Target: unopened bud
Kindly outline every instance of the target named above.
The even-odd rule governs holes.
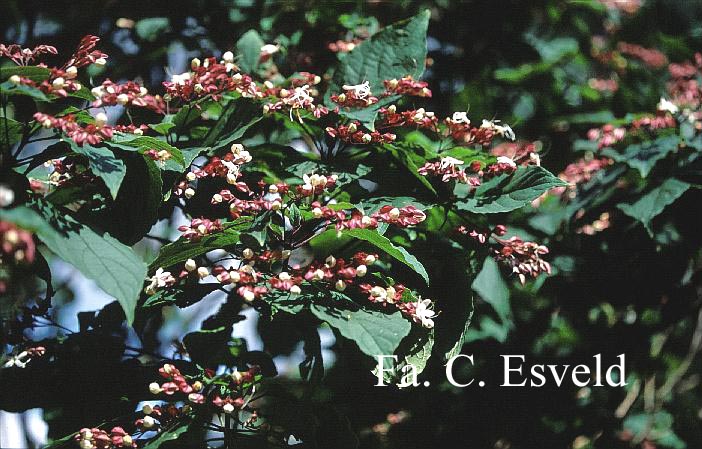
[[[365,143],[369,143],[372,141],[372,137],[371,135],[366,133],[367,134],[363,134],[362,138],[362,142]]]
[[[195,190],[191,188],[187,188],[184,192],[184,196],[188,199],[192,198],[195,194]]]
[[[95,117],[95,125],[99,128],[105,126],[108,120],[108,119],[107,115],[103,112],[99,112]]]
[[[254,254],[253,250],[249,248],[247,248],[243,250],[242,255],[245,259],[249,259],[253,258]]]
[[[14,85],[18,85],[21,83],[21,79],[19,75],[12,75],[9,79],[10,83]]]
[[[298,286],[297,285],[293,285],[290,289],[290,293],[294,295],[299,295],[301,292],[301,288]]]
[[[162,392],[162,390],[159,384],[155,382],[154,382],[149,385],[149,391],[153,394],[158,394]]]
[[[126,105],[129,101],[129,96],[125,94],[119,94],[117,97],[117,102],[121,105]]]
[[[325,262],[328,267],[331,268],[335,266],[336,264],[336,260],[334,256],[332,255],[331,255],[327,257]]]
[[[323,216],[323,212],[321,208],[317,207],[315,207],[312,211],[313,214],[315,218],[320,218]]]
[[[227,51],[222,55],[222,59],[226,62],[231,63],[234,61],[234,56],[232,52],[231,51]]]
[[[191,62],[191,69],[194,70],[195,70],[200,67],[201,63],[200,59],[196,58],[193,58]]]
[[[191,182],[197,179],[197,178],[196,174],[192,172],[188,172],[186,176],[186,180]]]
[[[194,259],[188,259],[185,263],[185,270],[189,272],[191,272],[197,269],[197,265]]]
[[[396,208],[392,208],[388,213],[389,218],[393,220],[394,220],[398,219],[400,215],[400,211],[399,209],[395,207]]]
[[[210,275],[209,270],[205,267],[199,267],[197,270],[198,277],[201,279],[203,279],[208,276]]]
[[[356,124],[352,122],[349,126],[348,124],[348,131],[352,133],[356,132],[357,130],[358,129]]]
[[[226,403],[223,407],[223,412],[227,414],[230,414],[234,412],[234,406],[230,403]]]
[[[268,187],[268,192],[273,194],[278,193],[279,189],[276,184],[273,184]]]
[[[95,62],[96,65],[100,66],[104,66],[106,63],[106,59],[104,58],[98,58]]]
[[[375,263],[377,259],[375,255],[370,254],[366,256],[365,260],[365,264],[367,265],[371,265]]]
[[[143,427],[147,429],[149,429],[155,426],[156,423],[153,417],[146,415],[143,419]]]
[[[346,95],[343,93],[342,93],[337,96],[338,102],[343,103],[346,101]]]
[[[340,291],[344,291],[345,290],[347,285],[346,284],[343,280],[340,279],[336,281],[335,286],[336,290]]]
[[[221,194],[214,194],[212,197],[212,201],[211,199],[212,204],[218,204],[222,202],[223,200],[223,198]]]
[[[248,302],[250,302],[254,301],[255,297],[255,293],[254,292],[250,290],[246,290],[243,295],[243,299]]]
[[[147,404],[142,407],[142,413],[146,414],[144,415],[149,415],[153,412],[153,408],[151,405]]]
[[[356,267],[356,275],[359,277],[364,277],[367,273],[367,266],[365,265],[360,265]]]

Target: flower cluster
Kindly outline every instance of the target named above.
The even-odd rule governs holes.
[[[395,104],[385,108],[381,108],[379,112],[383,120],[383,126],[390,127],[413,126],[430,129],[438,133],[438,119],[434,113],[423,108],[419,108],[415,110],[411,110],[403,111],[398,113]]]
[[[451,117],[447,117],[444,121],[448,129],[448,134],[456,141],[468,144],[478,144],[486,146],[490,144],[497,135],[509,140],[514,140],[515,136],[510,126],[506,125],[501,125],[498,120],[491,121],[487,120],[483,120],[479,128],[473,127],[465,112],[455,112]]]
[[[38,112],[34,114],[34,119],[45,128],[50,129],[60,130],[79,145],[81,146],[86,142],[91,145],[96,145],[104,140],[113,138],[115,128],[107,124],[107,118],[106,114],[101,112],[96,115],[94,123],[83,125],[79,124],[76,114],[69,114],[59,117],[55,117],[44,113]]]
[[[357,108],[367,107],[378,102],[378,98],[372,95],[369,82],[367,81],[357,85],[343,85],[342,88],[344,92],[337,95],[332,95],[331,100],[335,103],[343,107]]]
[[[349,41],[339,40],[334,42],[330,42],[327,46],[329,50],[335,53],[347,53],[353,50],[356,46],[362,42],[362,40],[357,38]]]
[[[623,140],[626,135],[626,129],[622,127],[616,127],[610,124],[607,124],[600,128],[594,128],[589,130],[587,134],[588,139],[592,141],[596,141],[598,145],[598,149],[609,147]]]
[[[508,267],[510,271],[518,276],[521,283],[525,283],[527,277],[535,278],[542,273],[551,274],[551,265],[540,257],[550,252],[547,247],[534,242],[526,242],[516,236],[506,239],[500,238],[508,232],[505,225],[498,225],[489,230],[480,230],[470,229],[464,226],[457,227],[457,232],[470,237],[482,245],[490,244],[490,239],[496,243],[490,246],[490,253],[495,260]]]
[[[36,46],[32,49],[28,48],[23,48],[19,45],[15,44],[5,45],[7,44],[0,44],[0,55],[1,55],[10,59],[16,64],[20,66],[26,66],[31,64],[42,55],[47,54],[57,55],[57,51],[55,47],[47,45],[40,45]]]
[[[396,284],[389,286],[383,286],[368,284],[359,284],[359,289],[368,295],[369,301],[386,307],[389,305],[396,307],[400,312],[414,322],[426,328],[434,328],[434,323],[433,319],[438,315],[434,310],[434,305],[430,299],[423,299],[420,297],[415,297],[403,284]]]
[[[331,136],[339,139],[345,142],[356,144],[373,144],[390,143],[396,140],[396,135],[389,133],[382,133],[376,130],[374,131],[369,131],[360,129],[361,125],[359,122],[353,122],[348,125],[339,125],[336,127],[327,127],[326,132]]]
[[[384,80],[384,85],[386,90],[385,95],[403,95],[421,97],[431,98],[432,94],[431,90],[428,87],[428,83],[421,81],[415,81],[412,76],[408,75],[400,79],[396,79]]]
[[[178,75],[173,75],[171,80],[163,83],[167,98],[177,98],[184,102],[195,100],[207,96],[217,100],[226,92],[237,92],[245,97],[254,98],[262,98],[262,93],[251,77],[238,72],[238,67],[233,63],[234,57],[231,52],[226,52],[219,63],[215,57],[206,58],[203,63],[198,59],[194,59],[191,63],[191,71]]]
[[[36,253],[36,246],[31,233],[18,227],[12,223],[4,221],[0,221],[0,265],[10,262],[17,264],[24,263],[33,263]]]
[[[301,112],[306,111],[312,113],[314,117],[318,118],[328,113],[328,109],[324,106],[315,104],[313,93],[311,86],[307,84],[299,86],[296,86],[291,89],[280,89],[277,94],[275,101],[264,104],[264,112],[267,113],[277,111],[287,110],[291,121],[294,113],[300,123],[303,123]]]
[[[160,96],[149,95],[147,89],[135,82],[129,81],[123,84],[117,84],[108,79],[101,84],[90,91],[97,98],[92,104],[93,107],[111,106],[119,105],[127,107],[142,107],[151,110],[156,113],[161,114],[165,114],[165,103]]]
[[[103,449],[124,448],[129,447],[136,448],[138,443],[121,427],[113,427],[110,432],[97,428],[82,428],[75,437],[81,449]]]
[[[660,69],[668,63],[667,57],[660,51],[643,47],[639,45],[625,42],[618,42],[617,47],[618,51],[623,54],[634,57],[642,61],[647,66],[654,69]]]
[[[183,225],[178,228],[183,233],[182,238],[186,240],[197,242],[203,237],[222,230],[222,226],[219,219],[213,221],[205,218],[196,218],[191,221],[190,225]]]
[[[37,346],[25,350],[12,357],[4,364],[4,368],[10,368],[12,367],[23,368],[33,359],[44,356],[47,350],[42,346]]]

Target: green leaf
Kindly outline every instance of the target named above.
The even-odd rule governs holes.
[[[156,449],[160,448],[163,444],[172,441],[177,440],[181,435],[189,430],[189,423],[185,422],[179,421],[174,426],[167,429],[162,430],[157,437],[145,445],[143,449]]]
[[[423,185],[432,192],[436,194],[436,191],[426,177],[418,173],[419,167],[423,166],[426,161],[436,156],[434,153],[430,153],[423,146],[408,144],[400,142],[393,144],[388,144],[383,147],[416,179]]]
[[[384,90],[383,80],[396,79],[409,75],[419,80],[424,71],[427,51],[426,36],[430,13],[428,9],[411,18],[386,27],[359,45],[345,56],[334,73],[330,87],[326,95],[326,104],[331,108],[336,106],[330,99],[331,94],[340,93],[344,84],[355,85],[368,81],[372,92],[378,97]],[[379,108],[397,100],[398,96],[391,96],[383,99],[371,107],[349,111],[341,111],[342,114],[371,126]]]
[[[116,157],[112,151],[105,147],[94,147],[88,144],[81,146],[77,145],[73,140],[69,140],[73,152],[86,156],[89,161],[89,165],[92,172],[103,180],[113,198],[116,198],[126,173],[126,168],[124,162]]]
[[[224,111],[217,122],[209,131],[203,143],[203,146],[210,147],[215,151],[222,148],[228,147],[243,136],[249,128],[262,119],[263,116],[261,107],[250,100],[241,98],[236,100],[231,100],[225,107]]]
[[[22,84],[18,85],[15,85],[9,82],[4,83],[0,84],[0,93],[7,95],[18,95],[31,97],[39,101],[49,101],[49,97],[40,90],[34,87]]]
[[[163,150],[168,151],[171,155],[171,159],[181,166],[185,164],[183,153],[177,148],[169,144],[164,140],[149,136],[137,136],[130,134],[116,133],[112,140],[113,143],[121,144],[118,148],[129,150],[129,148],[125,148],[125,146],[139,149],[141,153],[152,149],[159,151]]]
[[[150,265],[151,270],[161,267],[166,268],[216,249],[224,249],[238,243],[240,239],[240,231],[249,226],[250,222],[250,217],[243,217],[233,222],[226,224],[222,231],[206,236],[199,241],[189,241],[182,238],[161,248],[159,255]]]
[[[242,57],[236,61],[242,71],[246,73],[255,73],[259,63],[261,50],[265,43],[256,30],[249,30],[237,41],[236,46],[237,53]]]
[[[393,354],[404,337],[408,335],[411,329],[411,323],[403,317],[399,311],[392,314],[386,314],[378,311],[361,309],[355,310],[349,310],[339,309],[333,306],[313,304],[311,308],[312,313],[320,319],[339,331],[342,336],[355,342],[361,351],[372,357],[382,354]]]
[[[132,322],[136,304],[146,277],[146,264],[128,247],[107,234],[101,235],[72,218],[66,211],[58,209],[43,200],[35,200],[31,208],[23,206],[10,210],[0,210],[0,219],[13,222],[23,228],[34,231],[42,242],[55,254],[78,269],[88,278],[94,280],[101,289],[118,300],[124,311],[128,324]]]
[[[15,75],[26,78],[36,82],[40,82],[49,78],[50,74],[49,68],[36,66],[12,66],[10,67],[4,67],[0,68],[0,80],[4,81]]]
[[[135,26],[136,33],[140,38],[149,42],[153,42],[157,40],[160,35],[170,30],[170,23],[168,18],[164,17],[152,17],[139,20]]]
[[[417,273],[429,284],[429,277],[423,265],[411,254],[401,247],[395,245],[386,237],[373,230],[365,229],[350,229],[343,231],[343,235],[348,235],[367,242],[371,244],[407,266]],[[325,232],[337,232],[333,230]]]
[[[632,204],[619,204],[616,206],[627,215],[641,222],[650,235],[653,236],[651,225],[652,220],[661,213],[665,208],[673,203],[685,193],[692,185],[678,180],[674,178],[671,178],[666,180],[659,186],[648,193]]]
[[[477,213],[497,213],[508,212],[525,206],[551,188],[559,186],[564,186],[568,184],[539,166],[529,166],[527,167],[520,167],[511,175],[504,174],[491,179],[475,189],[471,197],[456,203],[457,209]]]
[[[0,148],[7,149],[11,147],[21,139],[23,132],[23,126],[21,123],[9,118],[0,117]]]
[[[680,139],[677,135],[659,137],[654,140],[630,145],[621,153],[609,148],[603,149],[602,154],[611,158],[617,162],[622,162],[639,171],[642,177],[646,178],[653,169],[658,161],[664,158],[669,154],[677,150]]]
[[[492,257],[486,257],[481,270],[473,282],[471,287],[481,298],[491,305],[500,318],[504,321],[510,316],[511,312],[509,298],[510,294],[509,289],[503,278],[498,265]]]

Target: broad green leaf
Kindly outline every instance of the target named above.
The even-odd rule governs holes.
[[[505,320],[510,316],[511,312],[509,297],[510,296],[509,289],[503,278],[498,265],[492,257],[487,257],[483,263],[483,267],[473,282],[471,287],[482,299],[491,305],[501,319]]]
[[[70,140],[71,148],[73,152],[86,156],[89,161],[89,165],[92,172],[103,180],[113,198],[116,198],[126,173],[126,168],[124,162],[116,157],[112,151],[105,147],[95,147],[88,144],[78,145],[72,140]]]
[[[312,304],[311,309],[312,313],[320,319],[339,331],[342,336],[355,342],[361,351],[372,357],[382,354],[393,354],[404,337],[408,335],[411,329],[411,323],[398,312],[391,314],[386,314],[378,311],[361,309],[355,310],[346,310],[324,305]]]
[[[621,153],[609,148],[603,149],[602,154],[611,158],[618,162],[626,163],[630,167],[639,171],[642,177],[646,178],[653,169],[658,161],[664,158],[669,154],[677,150],[680,139],[677,135],[659,137],[654,140],[630,145]]]
[[[138,136],[130,134],[118,133],[113,137],[112,142],[128,146],[129,147],[138,148],[141,152],[153,149],[158,151],[165,150],[171,154],[171,159],[182,166],[184,165],[184,157],[182,152],[177,148],[169,144],[164,140],[149,136]],[[119,146],[123,149],[128,149],[123,146]]]
[[[236,62],[243,72],[248,73],[255,73],[258,66],[262,47],[265,43],[256,30],[249,30],[237,41],[236,46],[237,53],[241,56]]]
[[[436,194],[436,191],[426,177],[418,173],[418,169],[428,160],[436,156],[433,152],[429,153],[423,146],[400,143],[384,145],[385,149],[416,179],[429,190]]]
[[[407,266],[417,273],[429,284],[429,277],[423,265],[411,254],[401,247],[395,245],[386,237],[373,230],[357,228],[359,229],[350,229],[343,231],[343,234],[351,236],[360,240],[366,241]],[[326,232],[337,232],[332,230]]]
[[[23,126],[21,123],[9,118],[0,117],[0,148],[5,149],[11,147],[21,139],[23,131]]]
[[[241,138],[249,128],[262,119],[263,116],[261,107],[255,103],[247,99],[241,98],[236,100],[231,100],[225,107],[224,111],[216,123],[207,134],[202,145],[206,147],[211,147],[215,151],[223,148],[227,148]]]
[[[150,269],[156,269],[160,267],[166,268],[216,249],[224,249],[238,243],[240,239],[240,231],[246,228],[250,223],[250,218],[241,218],[224,226],[223,230],[204,237],[199,241],[189,241],[182,238],[161,248],[159,255],[150,265]]]
[[[161,431],[158,436],[143,447],[143,449],[159,449],[162,445],[171,441],[177,440],[181,435],[189,430],[189,423],[181,421],[179,421],[172,427],[168,428]]]
[[[540,166],[529,166],[527,167],[520,167],[511,175],[504,174],[489,180],[476,188],[471,197],[456,203],[456,207],[460,210],[464,210],[475,213],[497,213],[508,212],[525,206],[553,187],[568,185],[566,183]]]
[[[426,36],[430,13],[428,9],[411,18],[386,27],[359,45],[345,56],[334,73],[331,84],[325,97],[327,106],[332,108],[336,106],[330,99],[331,94],[340,93],[343,85],[355,85],[368,81],[372,91],[377,97],[385,91],[383,80],[398,79],[411,74],[416,80],[420,78],[424,71],[427,49]],[[380,107],[391,103],[397,100],[398,96],[391,96],[383,99],[371,107],[349,111],[341,111],[342,114],[371,126]]]
[[[170,31],[170,23],[168,18],[164,17],[152,17],[148,18],[142,19],[136,23],[135,28],[136,33],[140,38],[149,42],[155,42],[160,36],[162,34]]]
[[[641,222],[650,235],[653,235],[651,224],[652,220],[661,213],[665,208],[673,203],[685,193],[690,188],[690,184],[678,180],[673,177],[664,181],[663,184],[652,190],[633,204],[619,204],[616,206],[627,215]]]
[[[65,211],[57,209],[46,201],[36,200],[31,208],[22,206],[11,210],[0,210],[0,219],[10,221],[26,229],[34,231],[42,242],[55,254],[78,269],[86,277],[95,281],[100,288],[117,299],[124,310],[128,323],[132,322],[136,304],[146,277],[146,264],[130,248],[107,234],[101,235],[74,219]]]
[[[40,82],[50,77],[50,71],[48,67],[28,66],[12,66],[10,67],[4,67],[0,68],[0,80],[4,81],[15,75],[26,78],[36,82]]]
[[[0,93],[11,96],[14,95],[18,95],[31,97],[39,101],[49,101],[49,99],[44,92],[34,87],[28,86],[23,84],[17,85],[12,84],[9,81],[4,83],[0,84]]]

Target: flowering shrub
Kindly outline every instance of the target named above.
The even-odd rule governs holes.
[[[88,64],[109,65],[110,57],[99,50],[99,38],[87,35],[68,58],[47,45],[25,50],[15,45],[0,46],[0,53],[15,64],[1,67],[2,205],[0,216],[3,260],[0,287],[12,300],[3,302],[3,342],[14,347],[2,360],[6,370],[16,371],[40,363],[47,367],[62,366],[72,344],[97,335],[130,363],[117,362],[113,369],[163,381],[145,382],[125,395],[132,408],[119,414],[106,412],[57,444],[74,441],[82,448],[155,447],[175,438],[203,439],[212,432],[228,447],[246,438],[274,445],[316,441],[319,431],[302,425],[290,411],[280,412],[279,401],[289,401],[270,378],[277,373],[269,355],[249,349],[231,334],[242,310],[252,308],[272,326],[293,319],[306,351],[299,373],[310,384],[318,384],[324,373],[318,326],[325,325],[369,356],[397,354],[399,368],[410,361],[424,367],[433,351],[441,361],[460,352],[472,311],[471,303],[454,298],[455,289],[468,289],[478,264],[487,257],[520,282],[551,271],[545,246],[515,235],[504,223],[504,214],[525,207],[553,188],[566,188],[567,183],[541,167],[537,146],[527,143],[512,144],[516,133],[498,120],[473,121],[461,110],[443,118],[416,105],[432,96],[429,84],[420,80],[425,68],[428,13],[424,13],[387,27],[355,45],[334,45],[348,52],[330,73],[281,73],[276,66],[277,47],[248,32],[233,51],[192,60],[188,71],[174,75],[153,93],[136,81],[91,80],[86,74]],[[120,305],[80,317],[81,331],[36,345],[26,336],[39,326],[56,326],[51,310],[55,299],[47,256],[49,252],[75,267]],[[218,311],[178,343],[182,353],[176,362],[149,352],[147,344],[167,308],[191,306],[215,291],[227,297]],[[433,282],[448,275],[447,265],[460,279],[451,290],[435,289]],[[181,234],[172,241],[156,235],[161,221],[173,224]],[[152,257],[144,257],[133,245],[154,240],[163,243]],[[122,319],[135,330],[143,346],[126,345]],[[48,54],[66,60],[56,68],[43,61]],[[136,402],[159,400],[136,408]]]

